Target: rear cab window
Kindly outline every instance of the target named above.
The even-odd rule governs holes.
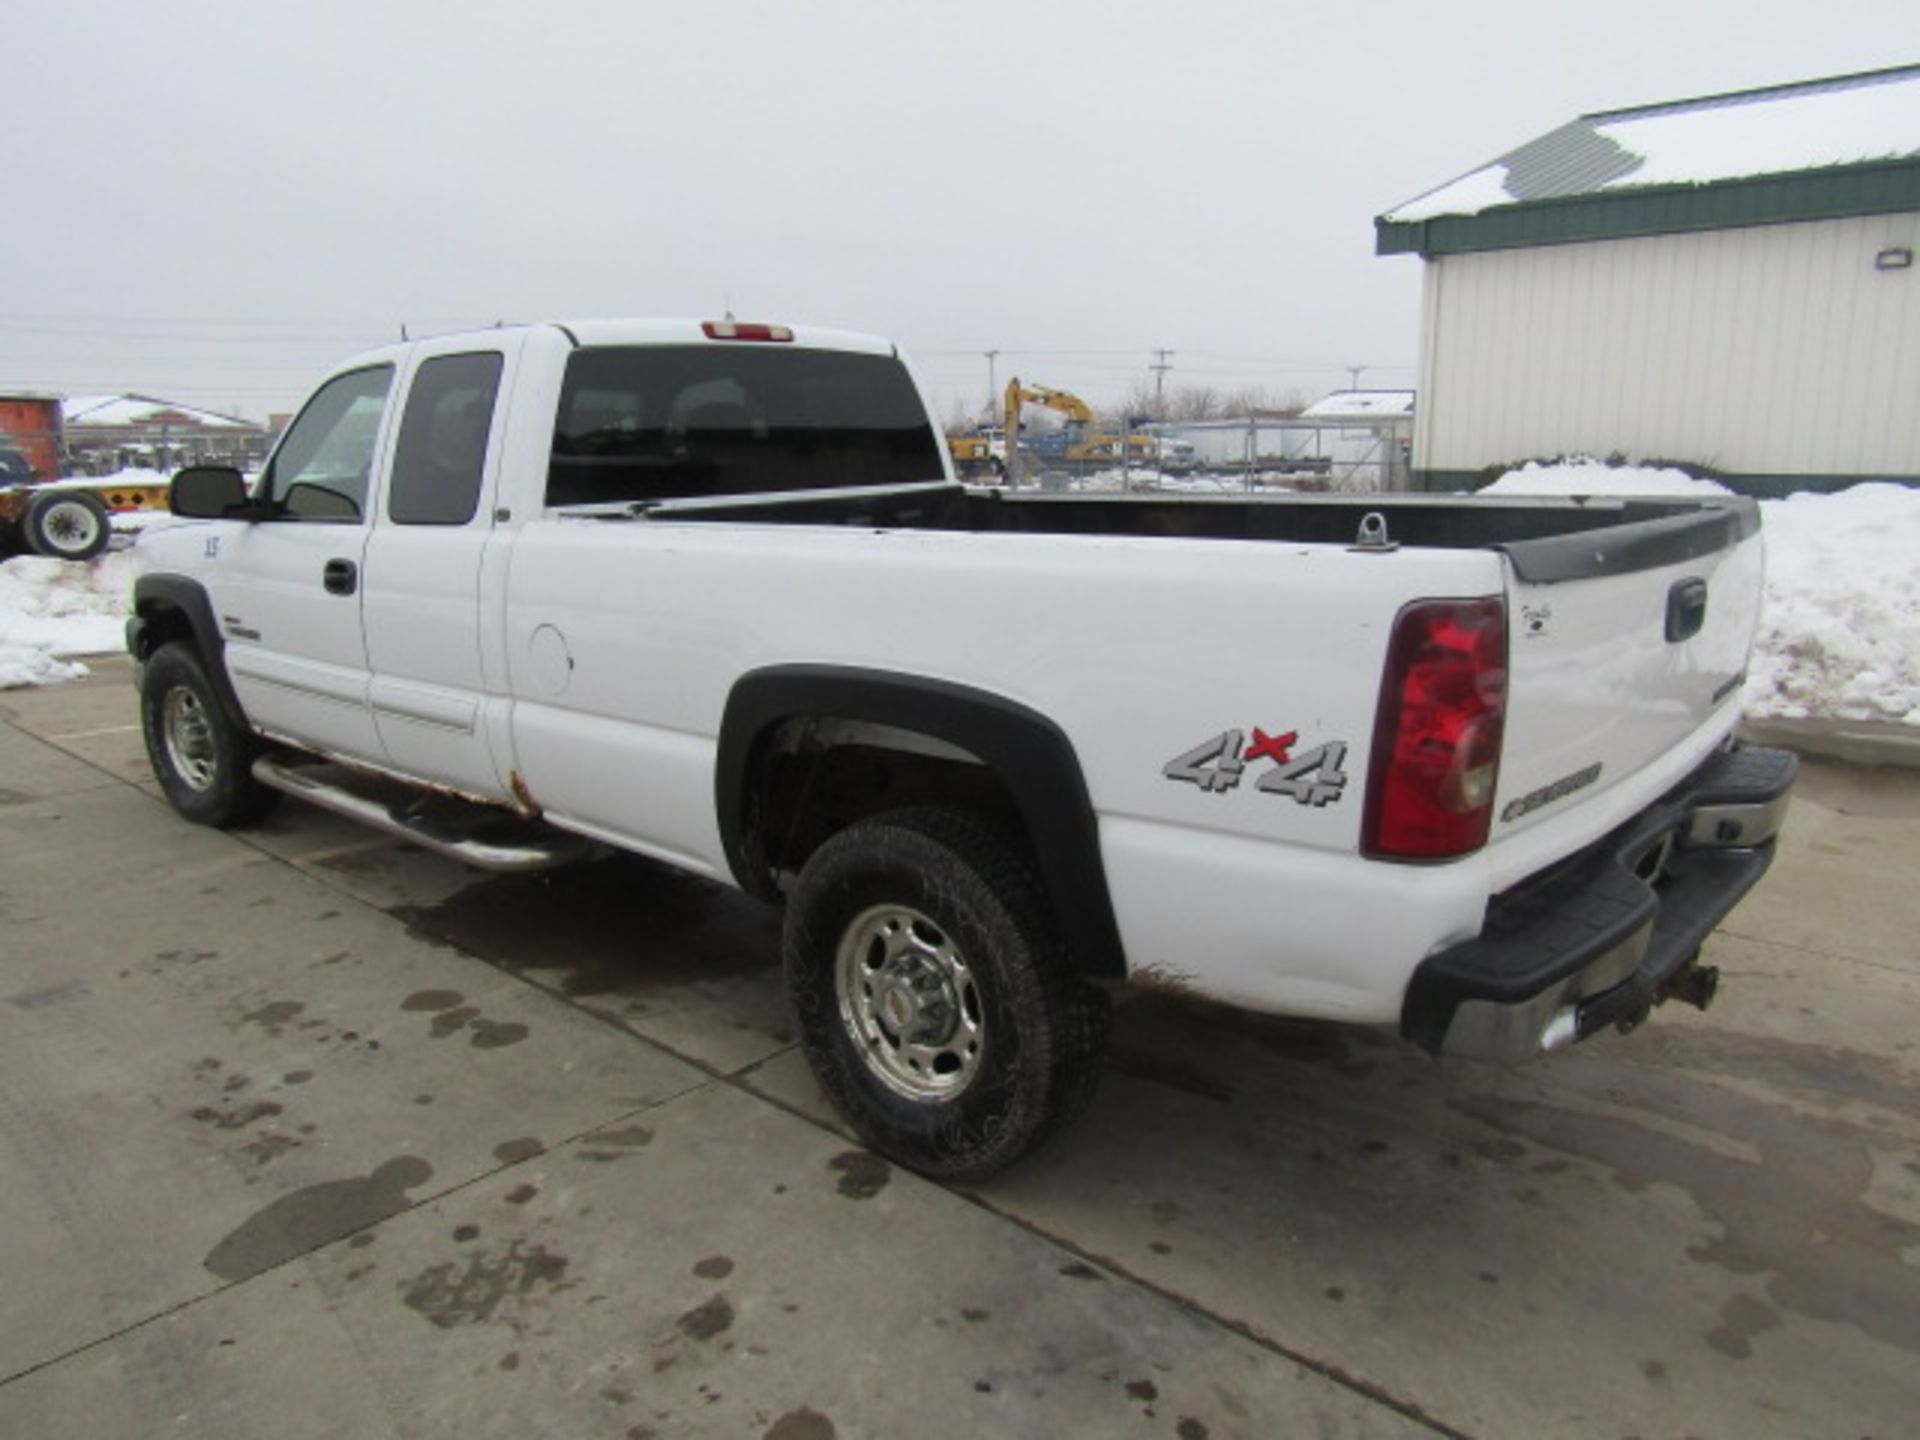
[[[397,524],[463,526],[474,518],[480,497],[488,443],[504,360],[498,351],[438,356],[423,362],[412,380],[393,457],[387,516]]]
[[[724,345],[588,346],[569,355],[556,422],[545,502],[551,507],[912,483],[944,478],[938,440],[906,368],[894,356],[835,351]]]

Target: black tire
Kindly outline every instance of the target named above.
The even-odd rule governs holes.
[[[1109,1017],[1107,998],[1070,971],[1043,888],[1027,855],[982,819],[964,811],[930,806],[902,810],[855,824],[829,839],[804,865],[788,902],[783,941],[785,972],[808,1062],[834,1105],[871,1149],[929,1177],[961,1183],[982,1180],[1022,1156],[1078,1114],[1091,1098],[1100,1074]]]
[[[182,816],[196,823],[224,829],[259,819],[278,802],[281,793],[254,780],[250,766],[262,749],[256,737],[229,719],[196,651],[184,641],[162,645],[145,664],[141,689],[141,723],[152,769],[167,799]]]
[[[88,491],[68,489],[42,489],[30,501],[24,518],[23,531],[29,547],[41,556],[70,561],[86,561],[104,551],[112,535],[107,507]]]

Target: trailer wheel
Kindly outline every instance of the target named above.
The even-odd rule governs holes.
[[[902,810],[854,824],[823,844],[805,864],[788,903],[783,947],[786,974],[808,1062],[829,1097],[870,1148],[932,1178],[977,1182],[1006,1166],[1056,1131],[1085,1106],[1099,1078],[1108,1022],[1107,999],[1071,971],[1031,860],[979,816],[945,806]]]
[[[86,561],[106,549],[111,533],[107,509],[97,497],[84,490],[41,490],[30,502],[26,511],[23,529],[28,545],[41,556],[70,561]]]
[[[260,818],[279,800],[280,792],[257,782],[250,767],[260,748],[256,737],[229,719],[196,652],[188,643],[178,641],[161,646],[150,658],[143,670],[140,708],[143,733],[153,772],[170,804],[189,821],[224,829]]]

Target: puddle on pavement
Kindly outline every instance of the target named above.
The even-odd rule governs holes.
[[[429,1267],[406,1282],[402,1295],[403,1304],[442,1329],[499,1320],[523,1334],[530,1326],[536,1301],[573,1287],[579,1282],[565,1279],[569,1260],[537,1243],[514,1238],[503,1249],[474,1252],[458,1262],[446,1262]]]
[[[629,992],[772,969],[779,961],[779,918],[775,911],[722,886],[635,857],[617,856],[547,872],[488,878],[431,907],[398,907],[392,912],[418,937],[449,943],[511,971],[565,971],[557,988],[572,997]]]
[[[279,1197],[246,1220],[219,1243],[204,1259],[205,1267],[224,1280],[239,1282],[407,1209],[410,1203],[405,1192],[427,1183],[435,1172],[424,1159],[403,1155],[382,1164],[369,1175],[316,1183]]]

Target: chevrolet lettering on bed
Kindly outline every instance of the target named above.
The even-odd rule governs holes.
[[[322,379],[257,477],[193,467],[172,483],[176,525],[146,531],[130,631],[152,767],[175,809],[203,825],[244,826],[287,793],[483,867],[523,871],[618,847],[744,890],[784,910],[783,971],[812,1073],[867,1145],[933,1177],[975,1180],[1011,1162],[1069,1120],[1094,1091],[1113,992],[1176,970],[1193,994],[1266,1013],[1388,1028],[1433,1052],[1519,1060],[1714,991],[1701,943],[1771,863],[1794,760],[1733,737],[1763,571],[1757,507],[1732,497],[1561,500],[1434,496],[1076,494],[962,486],[907,364],[885,340],[793,324],[610,320],[530,325],[405,343],[353,358]]]

